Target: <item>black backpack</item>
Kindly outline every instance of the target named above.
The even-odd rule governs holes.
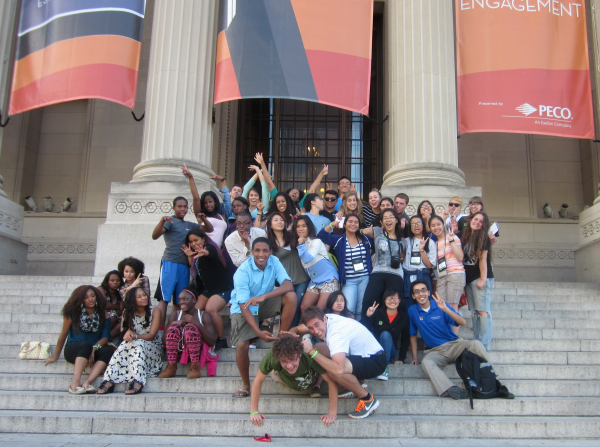
[[[473,399],[488,399],[500,397],[501,398],[514,399],[514,395],[509,392],[507,388],[500,383],[497,379],[491,363],[478,355],[465,349],[461,355],[456,359],[456,370],[463,382],[466,390],[470,392],[470,401],[471,409],[473,409]]]

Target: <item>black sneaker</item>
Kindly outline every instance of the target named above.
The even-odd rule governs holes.
[[[377,409],[379,405],[379,401],[371,393],[371,398],[369,401],[359,400],[358,404],[355,410],[351,413],[349,415],[350,418],[364,418],[368,417],[371,413]]]
[[[218,350],[225,348],[227,348],[227,342],[225,338],[217,338],[214,347],[215,351]]]
[[[456,400],[469,398],[469,392],[466,390],[457,386],[453,386],[447,390],[447,394],[451,397]]]

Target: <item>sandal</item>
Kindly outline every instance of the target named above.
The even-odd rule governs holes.
[[[269,434],[266,433],[264,437],[255,436],[254,439],[255,441],[264,442],[271,442],[271,438]]]
[[[130,383],[125,393],[127,395],[133,395],[141,393],[142,390],[144,386],[141,383],[134,381]],[[135,384],[139,384],[140,386],[138,389],[137,387],[136,389]],[[134,391],[129,393],[127,391]]]
[[[68,390],[68,391],[70,394],[77,395],[86,394],[86,392],[84,388],[79,386],[80,387],[76,387],[74,391],[70,386]]]
[[[97,392],[96,388],[92,385],[91,384],[87,386],[85,386],[83,387],[87,394],[93,394]]]
[[[100,395],[113,393],[115,388],[115,384],[112,382],[105,380],[100,385],[96,394]],[[112,386],[108,387],[107,388],[107,384],[109,384]]]
[[[245,398],[249,397],[250,393],[250,391],[246,389],[242,388],[235,391],[243,394],[233,394],[232,397],[237,398]]]

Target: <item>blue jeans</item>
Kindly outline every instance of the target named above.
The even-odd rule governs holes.
[[[297,307],[291,327],[297,327],[300,321],[301,313],[300,307],[302,299],[307,289],[310,282],[310,279],[304,282],[294,285],[293,284],[293,289],[297,296]]]
[[[355,317],[357,321],[360,321],[363,307],[363,300],[366,288],[369,282],[369,275],[365,275],[359,277],[345,280],[345,283],[342,288],[342,292],[346,300],[348,309]]]
[[[383,348],[385,352],[388,364],[396,358],[397,352],[395,347],[395,343],[390,333],[384,330],[379,337],[379,342]]]
[[[481,290],[476,287],[477,280],[466,285],[466,291],[468,306],[472,314],[473,327],[474,331],[474,340],[479,340],[484,346],[487,351],[491,351],[491,343],[493,335],[493,320],[491,312],[491,293],[495,280],[492,278],[487,278],[485,286]],[[486,312],[487,316],[483,317],[479,315],[478,311]]]

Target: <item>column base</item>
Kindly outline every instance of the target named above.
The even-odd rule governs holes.
[[[575,257],[576,279],[579,282],[600,282],[600,271],[598,267],[600,264],[600,202],[581,212],[579,218],[579,238],[580,248],[575,251]]]
[[[23,216],[23,207],[0,195],[0,275],[22,275],[26,274],[27,262],[27,244],[23,243],[22,239],[24,219]]]
[[[450,186],[465,187],[464,173],[458,167],[444,163],[430,162],[413,163],[397,165],[388,170],[383,177],[383,184],[391,186],[396,185],[407,186],[430,185],[445,185]]]
[[[128,256],[133,256],[143,261],[146,265],[145,274],[150,277],[159,277],[160,263],[165,246],[164,240],[160,238],[154,242],[151,236],[153,230],[163,216],[172,214],[172,202],[175,197],[180,196],[187,198],[190,206],[188,214],[185,220],[196,222],[192,207],[192,199],[187,180],[180,174],[182,181],[176,182],[144,182],[112,183],[108,201],[106,222],[98,227],[98,234],[94,272],[94,276],[103,277],[107,272],[116,268],[119,261]],[[214,190],[220,198],[221,195],[212,182],[196,178],[196,183],[200,194],[206,190]]]
[[[436,210],[440,211],[443,206],[448,206],[449,200],[452,196],[457,196],[463,198],[463,212],[468,212],[468,202],[471,197],[483,195],[481,187],[452,186],[440,185],[390,185],[384,184],[381,190],[383,197],[389,197],[393,199],[397,193],[406,193],[409,197],[409,204],[406,209],[406,213],[410,216],[415,215],[418,205],[421,201],[426,199],[431,202]]]
[[[138,164],[134,169],[134,174],[131,183],[148,182],[180,182],[185,179],[182,174],[181,167],[185,164],[196,180],[196,182],[203,180],[207,181],[210,177],[215,175],[211,169],[200,163],[178,159],[153,159]]]

